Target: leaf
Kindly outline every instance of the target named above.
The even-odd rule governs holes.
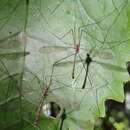
[[[20,129],[21,127],[26,130],[38,129],[34,127],[35,114],[36,114],[35,108],[39,105],[39,100],[43,98],[42,91],[45,91],[46,86],[50,85],[47,98],[43,104],[53,101],[60,105],[62,109],[66,109],[68,116],[63,125],[63,129],[77,130],[75,129],[84,130],[92,130],[94,126],[94,121],[97,117],[101,117],[105,116],[105,107],[104,103],[106,99],[113,99],[119,101],[123,101],[124,97],[123,87],[122,83],[129,78],[125,68],[126,61],[129,61],[130,39],[129,35],[130,31],[129,25],[130,21],[129,12],[130,12],[129,5],[129,0],[121,0],[117,1],[109,0],[111,1],[104,0],[100,1],[94,0],[69,0],[71,1],[63,0],[37,0],[15,0],[11,1],[7,0],[1,0],[0,9],[0,79],[0,125],[2,129]],[[59,122],[61,118],[59,115],[56,120],[52,120],[40,118],[40,127],[47,130],[58,128],[57,119]],[[89,54],[93,62],[92,61],[88,68],[88,74],[85,89],[81,89],[84,81],[87,65],[85,62],[87,59],[85,54]],[[69,113],[73,108],[73,113]],[[29,116],[30,111],[33,116]],[[45,115],[41,113],[41,118]],[[53,82],[49,82],[51,78]]]

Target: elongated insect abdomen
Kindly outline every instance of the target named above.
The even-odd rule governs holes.
[[[86,82],[88,75],[89,66],[92,61],[92,60],[89,54],[87,52],[87,56],[85,61],[87,65],[87,68],[84,81],[82,88],[83,90],[85,88]]]
[[[36,126],[38,126],[38,121],[39,123],[40,116],[44,102],[44,101],[48,95],[48,86],[45,90],[44,92],[43,90],[43,97],[40,102],[36,113],[36,118],[34,124]]]
[[[40,104],[37,110],[36,114],[36,118],[34,124],[36,126],[38,126],[38,121],[39,123],[40,116],[44,102],[44,99],[46,98],[42,99]]]

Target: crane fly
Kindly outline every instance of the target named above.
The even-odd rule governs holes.
[[[35,126],[38,127],[40,119],[40,117],[43,107],[44,103],[46,99],[49,94],[50,90],[49,90],[50,86],[49,85],[45,85],[47,86],[43,89],[42,94],[42,96],[38,106],[36,110],[36,115],[34,123]],[[52,91],[56,89],[58,89],[60,88],[56,88],[52,90],[50,91]]]
[[[85,25],[83,19],[82,13],[80,9],[78,8],[80,7],[78,3],[78,1],[74,1],[73,6],[74,4],[74,18],[75,18],[74,22],[74,26],[61,37],[59,37],[53,33],[50,33],[54,36],[60,40],[67,36],[69,34],[71,34],[73,39],[73,47],[70,48],[75,48],[74,55],[74,59],[72,63],[73,63],[72,75],[72,79],[74,79],[75,75],[75,63],[77,58],[77,54],[78,55],[81,48],[81,41],[83,33],[88,36],[89,36],[93,39],[94,39],[100,43],[104,46],[104,43],[108,43],[106,44],[113,43],[118,43],[119,42],[120,44],[120,41],[106,41],[107,36],[109,32],[114,24],[114,23],[116,20],[113,21],[113,23],[107,31],[106,36],[105,34],[105,39],[103,41],[96,38],[92,35],[90,34],[92,33],[88,34],[90,33],[85,30],[86,28],[87,30],[87,27],[95,24],[96,25],[104,20],[105,20],[105,18],[112,14],[112,12],[116,10],[116,9],[111,12],[108,16],[101,18],[101,21],[100,19],[96,22],[89,23]],[[44,53],[51,53],[55,52],[55,53],[59,51],[59,52],[66,51],[69,47],[55,46],[45,46],[39,50],[41,51],[39,52]],[[58,4],[57,5],[53,10],[52,12],[51,10],[51,14],[55,14],[57,10],[60,6],[60,5],[64,3],[64,1],[63,1]],[[75,25],[79,22],[80,23],[77,19],[77,18],[81,18],[82,26],[75,27],[77,26]],[[61,59],[54,65],[60,64],[59,63],[63,60],[69,57],[65,57]],[[79,13],[81,16],[76,15]],[[75,10],[78,9],[78,11]],[[112,48],[112,46],[109,47]],[[119,44],[115,44],[117,45]]]
[[[42,95],[38,106],[36,111],[36,115],[34,123],[34,124],[37,128],[39,123],[41,113],[43,108],[44,103],[50,92],[51,91],[58,89],[67,87],[70,88],[70,87],[63,83],[54,79],[54,81],[60,85],[60,87],[56,87],[56,88],[50,90],[52,83],[53,72],[52,70],[51,77],[49,83],[49,85],[46,85],[45,83],[45,87],[42,91]],[[61,123],[60,128],[62,130],[63,123],[66,118],[64,117],[63,116],[65,116],[65,110],[63,115],[62,115],[62,119]],[[53,69],[54,71],[54,66]],[[63,102],[62,100],[61,102]]]
[[[89,54],[87,52],[87,56],[85,60],[86,66],[87,64],[86,72],[84,80],[82,87],[82,89],[84,89],[86,84],[86,82],[88,75],[89,66],[92,61],[92,60]]]
[[[46,85],[45,84],[46,87],[42,93],[42,94],[44,97],[43,96],[39,103],[39,105],[37,109],[35,121],[36,121],[35,124],[35,126],[38,126],[40,115],[40,114],[42,110],[42,109],[45,99],[48,95],[49,90],[48,87],[50,86]],[[69,112],[66,112],[65,108],[64,110],[63,108],[63,113],[62,113],[60,122],[59,127],[60,130],[62,130],[64,126],[64,122],[67,118],[69,116],[67,116]],[[61,83],[63,82],[57,81],[58,85],[59,83],[61,87],[61,85],[65,86],[67,84],[62,83],[64,84]],[[74,106],[74,110],[76,107],[80,108],[79,107],[80,103],[78,103],[79,105],[77,107],[77,105],[76,106],[74,102],[75,108]],[[88,90],[89,91],[93,90],[92,89],[92,88]],[[70,105],[69,106],[70,108]]]
[[[81,40],[83,36],[83,33],[86,34],[86,32],[84,32],[83,28],[87,28],[85,27],[90,26],[97,23],[90,24],[86,24],[85,26],[83,19],[83,16],[81,15],[82,13],[80,9],[78,1],[72,1],[74,2],[72,6],[73,10],[72,13],[74,17],[73,22],[73,27],[69,29],[61,36],[58,36],[54,33],[48,30],[49,34],[50,33],[57,39],[64,43],[66,44],[64,45],[68,45],[68,42],[64,42],[63,39],[69,35],[72,36],[72,41],[73,45],[71,47],[63,46],[44,46],[41,48],[39,50],[40,53],[49,54],[61,52],[65,51],[69,49],[74,49],[73,57],[74,55],[73,62],[72,75],[72,79],[74,79],[75,75],[75,62],[77,58],[78,53],[79,54],[81,47]],[[53,11],[51,11],[51,14],[56,13],[58,7],[60,7],[60,5],[64,3],[64,0],[62,2],[58,4],[59,5],[55,7]],[[69,55],[68,57],[66,56],[65,58],[58,60],[58,62],[57,63],[62,61],[63,59],[67,59],[67,58],[71,56]],[[78,25],[79,23],[79,19],[82,24],[80,25]],[[48,22],[47,24],[49,25]],[[78,8],[78,12],[77,10]]]
[[[40,53],[49,54],[58,53],[65,52],[65,51],[73,49],[73,47],[69,46],[43,46],[43,47],[39,49]],[[54,63],[55,68],[56,67],[61,65],[62,66],[63,61],[66,60],[71,57],[74,56],[74,60],[70,63],[73,64],[72,77],[74,79],[75,66],[77,54],[79,54],[79,49],[78,52],[76,47],[76,52],[69,55],[70,56],[65,56],[65,57],[58,60]],[[93,52],[95,52],[91,55],[95,56],[93,55],[97,55],[101,58],[108,59],[112,59],[113,57],[113,56],[110,52],[104,51],[102,51],[102,52],[95,48],[95,50],[93,47]],[[83,51],[85,52],[92,51],[90,50],[92,49],[88,50],[84,48],[79,48]]]
[[[93,61],[93,57],[97,56],[97,57],[107,59],[111,59],[113,58],[112,53],[106,51],[105,53],[105,51],[101,51],[101,52],[95,49],[97,47],[95,46],[91,48],[88,52],[86,56],[86,58],[84,61],[81,57],[79,53],[78,56],[80,60],[74,61],[77,63],[84,62],[83,65],[84,70],[85,68],[85,76],[84,81],[82,87],[83,90],[85,88],[88,75],[89,67],[91,63],[91,62],[95,62],[96,63],[107,69],[112,70],[113,70],[121,72],[126,72],[126,69],[119,66],[107,63],[102,62],[95,60],[94,59]],[[70,65],[74,62],[72,61],[65,61],[63,62],[58,63],[54,66],[65,66]],[[92,57],[90,55],[90,54],[94,56]],[[102,52],[102,56],[101,54]],[[85,66],[84,64],[85,63]]]
[[[50,91],[50,89],[52,85],[53,79],[54,66],[53,65],[51,75],[48,77],[50,77],[49,84],[43,84],[42,93],[41,97],[40,98],[40,102],[39,100],[38,107],[36,109],[36,115],[34,123],[35,126],[38,127],[41,113],[43,108],[43,106],[47,97],[48,97],[49,93],[53,92],[51,91],[55,91],[55,90],[64,88],[64,86],[52,88]],[[54,81],[56,82],[55,79]],[[53,95],[55,96],[54,93]],[[56,96],[55,98],[57,99]]]
[[[54,67],[52,67],[52,70],[49,83],[48,86],[46,83],[45,88],[44,90],[44,86],[42,92],[42,96],[40,100],[39,105],[37,108],[36,113],[36,117],[34,123],[34,125],[38,127],[38,125],[40,118],[41,113],[44,102],[48,95],[48,92],[51,86],[52,82],[53,71]]]
[[[39,103],[39,105],[36,111],[36,116],[34,124],[35,126],[39,126],[38,125],[40,118],[41,113],[43,105],[45,100],[48,95],[49,86],[45,85],[47,86],[45,88],[42,92],[43,97],[41,99]]]
[[[79,54],[80,46],[81,32],[79,30],[78,33],[78,37],[80,37],[80,40],[79,38],[76,42],[75,38],[76,36],[76,30],[74,26],[74,29],[69,30],[63,37],[62,35],[62,39],[64,37],[70,33],[72,33],[73,39],[73,47],[59,46],[44,46],[41,48],[40,48],[39,52],[42,53],[50,54],[53,53],[63,52],[69,49],[74,49],[74,53],[73,56],[74,54],[74,59],[72,73],[72,77],[74,80],[74,76],[75,64],[76,59],[78,52]],[[61,59],[57,62],[61,62],[63,59]],[[66,56],[66,58],[63,58],[66,59],[70,56]]]
[[[95,60],[93,60],[89,53],[87,53],[86,58],[85,60],[82,59],[80,55],[79,56],[80,60],[77,60],[76,63],[82,63],[83,65],[84,70],[85,68],[85,76],[84,81],[82,87],[82,89],[84,89],[86,84],[86,82],[88,75],[89,67],[91,63],[96,63],[103,67],[104,68],[110,70],[112,70],[120,72],[126,72],[126,68],[121,67],[113,64],[103,62]],[[73,61],[63,61],[65,62],[58,63],[56,64],[57,68],[59,66],[64,66],[64,67],[68,65],[72,65]],[[85,66],[84,64],[85,62]]]

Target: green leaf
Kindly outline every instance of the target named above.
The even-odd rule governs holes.
[[[0,11],[0,91],[0,126],[4,129],[11,129],[15,130],[19,129],[32,130],[37,129],[34,124],[36,113],[35,109],[39,106],[39,100],[43,99],[43,95],[45,96],[47,86],[49,90],[43,104],[54,101],[63,109],[66,109],[67,113],[67,118],[63,125],[63,130],[77,130],[75,129],[84,130],[92,130],[94,126],[94,121],[97,117],[101,117],[105,116],[105,107],[104,103],[106,99],[113,99],[119,101],[123,101],[124,97],[123,84],[129,77],[126,71],[126,61],[129,61],[130,39],[130,15],[129,17],[130,8],[129,10],[130,0],[99,0],[30,0],[15,0],[11,1],[7,0],[0,0]],[[41,116],[39,126],[40,127],[47,130],[51,130],[56,128],[59,129],[59,123],[61,119],[61,114],[56,119],[51,121],[46,118],[43,119],[44,115],[41,111]],[[85,89],[81,89],[85,78],[87,64],[85,63],[86,59],[86,54],[90,55],[92,61],[88,68],[88,74]],[[33,113],[31,117],[29,113]]]

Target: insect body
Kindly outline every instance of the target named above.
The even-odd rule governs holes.
[[[50,87],[46,86],[45,91],[44,89],[42,93],[43,95],[39,103],[39,105],[36,111],[36,116],[34,124],[36,126],[38,126],[39,121],[41,112],[42,110],[43,105],[45,100],[48,95],[48,92],[49,88]]]
[[[88,53],[85,61],[85,62],[87,65],[85,77],[82,88],[83,90],[85,87],[88,74],[89,66],[92,61],[92,60],[89,54]]]
[[[40,100],[39,105],[36,111],[36,117],[34,123],[34,125],[38,127],[38,123],[39,123],[40,116],[44,103],[44,102],[48,95],[49,90],[51,86],[53,73],[54,67],[52,67],[52,70],[49,83],[48,86],[46,83],[45,88],[44,90],[44,86],[42,92],[42,96]]]
[[[84,89],[86,84],[86,79],[87,81],[88,74],[90,63],[96,63],[95,66],[97,64],[101,66],[103,68],[111,71],[112,70],[120,72],[126,72],[126,68],[120,67],[120,66],[109,63],[107,63],[95,60],[90,57],[90,54],[87,53],[87,56],[85,60],[82,59],[80,55],[78,55],[80,59],[81,60],[77,60],[74,62],[79,63],[81,63],[83,64],[83,67],[86,73],[85,74],[84,83],[83,81],[82,89]],[[63,62],[57,63],[57,66],[62,66],[71,65],[74,63],[71,61],[65,61],[67,62]],[[85,65],[84,64],[86,64],[86,68]],[[85,62],[83,63],[81,62]]]

